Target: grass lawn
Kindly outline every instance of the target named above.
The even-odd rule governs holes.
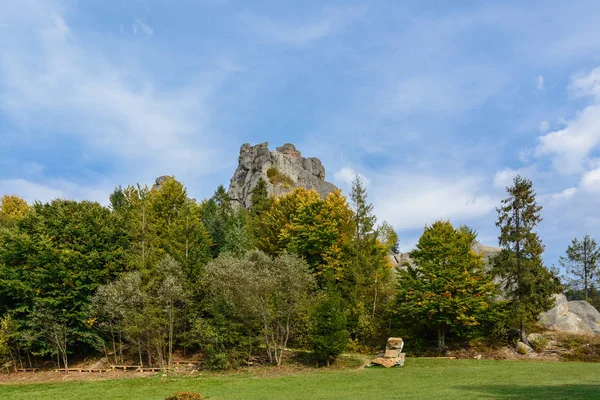
[[[168,394],[179,391],[198,391],[213,400],[226,399],[378,399],[467,399],[471,398],[584,399],[600,399],[600,364],[584,363],[513,361],[407,359],[404,368],[387,369],[379,368],[307,371],[289,375],[259,376],[251,371],[233,374],[208,374],[192,377],[173,377],[163,378],[156,376],[147,378],[101,381],[74,381],[59,383],[44,383],[0,386],[0,399],[55,400],[61,399],[98,400],[128,399],[161,400]]]

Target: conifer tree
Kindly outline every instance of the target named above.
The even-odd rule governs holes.
[[[588,301],[589,295],[593,280],[597,277],[598,271],[598,260],[600,256],[600,249],[597,248],[596,241],[586,234],[582,240],[574,238],[566,251],[566,257],[560,257],[559,262],[562,267],[569,273],[575,276],[570,285],[577,289],[583,288],[585,296],[585,300]]]
[[[250,214],[254,217],[258,215],[267,208],[268,204],[269,197],[265,180],[261,177],[258,181],[256,185],[252,190],[251,195],[251,199]]]
[[[536,320],[539,314],[550,309],[553,305],[552,294],[560,292],[560,285],[557,278],[543,265],[542,255],[544,248],[538,235],[535,231],[537,224],[542,221],[540,213],[542,207],[537,204],[535,192],[531,181],[520,176],[516,176],[512,186],[505,188],[509,196],[503,200],[501,207],[497,208],[498,218],[496,224],[500,229],[499,244],[503,249],[494,259],[493,272],[502,279],[504,293],[509,303],[509,308],[514,319],[519,326],[521,342],[527,344],[525,324]]]
[[[379,317],[392,288],[389,284],[390,280],[391,268],[387,258],[388,249],[387,245],[381,242],[378,236],[379,232],[375,229],[376,217],[373,213],[373,206],[368,200],[368,193],[360,177],[357,175],[353,181],[350,196],[351,207],[353,212],[354,228],[354,237],[352,243],[351,269],[352,274],[344,284],[348,286],[345,291],[352,306],[353,311],[350,315],[350,327],[354,338],[360,337],[364,341],[375,337],[379,329]]]

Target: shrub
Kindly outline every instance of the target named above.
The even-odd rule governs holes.
[[[276,186],[280,186],[288,189],[293,187],[294,183],[291,178],[280,171],[275,167],[270,167],[267,171],[267,176],[271,184]]]
[[[176,393],[165,397],[165,400],[200,400],[207,399],[201,395],[202,394],[191,392],[178,392]]]
[[[548,338],[547,338],[543,336],[540,336],[535,339],[536,340],[530,341],[530,346],[538,353],[546,349],[546,347],[548,344]]]

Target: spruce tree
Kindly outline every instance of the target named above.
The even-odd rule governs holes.
[[[261,177],[257,182],[257,183],[251,192],[251,197],[250,216],[254,217],[258,216],[261,212],[267,208],[268,204],[269,196],[265,180]]]
[[[349,316],[349,326],[354,339],[358,338],[364,341],[375,338],[380,330],[382,321],[382,311],[393,289],[390,283],[391,267],[387,258],[388,248],[379,238],[379,232],[375,229],[376,217],[373,213],[373,206],[368,200],[368,193],[360,177],[357,175],[353,181],[350,196],[351,207],[353,212],[354,228],[354,237],[352,243],[352,269],[352,275],[348,281],[344,282],[346,294],[352,307],[352,311]]]
[[[343,308],[343,302],[342,297],[339,292],[333,290],[329,290],[321,301],[317,305],[312,313],[312,319],[314,323],[311,330],[310,341],[310,347],[314,355],[318,362],[325,362],[327,366],[346,350],[348,343],[348,333],[346,329],[347,321]]]
[[[587,234],[581,241],[576,238],[573,239],[571,245],[569,245],[566,251],[566,257],[560,257],[559,262],[562,267],[569,273],[576,277],[570,282],[574,289],[578,289],[583,288],[586,302],[588,301],[589,295],[593,280],[597,277],[598,269],[598,259],[600,256],[600,249],[597,249],[596,241]]]
[[[542,207],[537,204],[536,195],[531,181],[520,176],[516,176],[512,186],[505,188],[509,196],[502,201],[501,207],[497,208],[498,218],[496,224],[500,229],[499,241],[502,251],[494,258],[493,272],[502,279],[503,283],[502,287],[512,316],[519,327],[521,341],[527,345],[525,324],[537,320],[539,314],[550,309],[553,305],[552,295],[560,291],[560,285],[557,278],[543,265],[542,255],[544,247],[535,229],[538,224],[542,219],[540,214]]]

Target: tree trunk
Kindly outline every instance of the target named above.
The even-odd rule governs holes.
[[[526,334],[523,320],[521,320],[520,325],[520,341],[527,345],[529,344],[527,338]]]
[[[443,353],[445,350],[445,325],[439,322],[438,327],[438,352]]]

